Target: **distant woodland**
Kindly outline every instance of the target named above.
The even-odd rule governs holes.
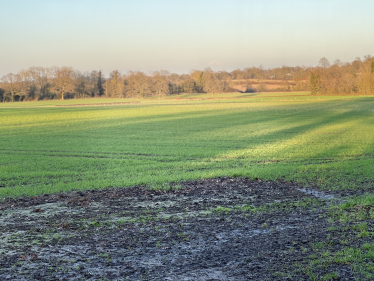
[[[123,74],[116,70],[112,71],[108,78],[104,78],[101,71],[81,72],[69,67],[32,67],[14,74],[10,73],[2,77],[0,83],[0,102],[31,101],[57,99],[67,99],[93,97],[140,98],[155,97],[184,93],[208,93],[231,92],[302,91],[310,91],[312,95],[328,95],[351,94],[367,95],[374,94],[374,58],[367,54],[362,61],[359,57],[351,63],[344,63],[339,60],[330,63],[326,58],[322,58],[317,67],[307,67],[301,66],[291,67],[285,66],[267,69],[260,67],[250,67],[229,72],[223,71],[214,72],[209,68],[202,70],[193,70],[188,74],[177,74],[162,70],[147,74],[137,71],[133,71]]]

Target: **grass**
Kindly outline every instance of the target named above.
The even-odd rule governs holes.
[[[372,193],[366,193],[366,194],[350,198],[344,203],[330,205],[329,221],[331,225],[328,230],[326,241],[315,243],[314,248],[314,253],[309,258],[309,264],[306,269],[311,279],[322,269],[332,271],[338,266],[350,267],[357,280],[374,280],[374,265],[373,261],[374,255],[374,245],[373,241],[374,233],[374,197]],[[331,272],[325,275],[324,280],[339,279],[339,274],[335,272]],[[341,247],[337,247],[340,243]]]
[[[308,185],[316,185],[328,189],[360,189],[373,187],[374,178],[372,172],[374,149],[373,143],[374,99],[369,97],[322,97],[307,97],[304,93],[284,99],[285,92],[271,97],[263,97],[269,93],[257,94],[234,94],[240,99],[169,101],[170,97],[163,99],[140,100],[140,104],[112,106],[57,107],[53,105],[101,103],[131,101],[122,99],[98,99],[13,103],[0,104],[0,198],[38,195],[63,191],[128,186],[144,184],[154,188],[169,188],[163,183],[193,179],[223,176],[243,176],[268,180],[281,180],[295,181]],[[254,98],[243,98],[247,95],[255,95]],[[300,98],[299,102],[286,100]],[[20,108],[8,108],[16,105]]]

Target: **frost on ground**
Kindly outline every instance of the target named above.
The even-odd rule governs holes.
[[[308,263],[307,257],[313,252],[313,243],[325,240],[328,223],[324,215],[332,194],[309,192],[292,183],[252,181],[247,179],[226,177],[181,183],[182,188],[163,191],[150,190],[145,187],[121,188],[40,196],[35,198],[21,198],[0,203],[0,226],[1,230],[0,253],[0,280],[100,280],[198,280],[284,280],[288,278],[295,280],[307,280],[307,273],[299,269]],[[351,279],[353,273],[345,269],[345,276]]]

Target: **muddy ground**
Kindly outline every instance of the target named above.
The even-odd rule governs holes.
[[[0,204],[0,280],[308,280],[307,272],[303,271],[316,242],[325,241],[329,225],[327,218],[328,206],[332,200],[342,200],[348,193],[317,192],[304,189],[295,184],[283,182],[264,182],[258,179],[222,178],[185,182],[167,191],[150,190],[145,187],[122,188],[48,195],[31,198],[9,199]],[[353,279],[354,273],[346,266],[336,266],[336,271],[347,280]]]

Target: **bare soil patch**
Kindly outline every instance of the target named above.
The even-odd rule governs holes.
[[[0,244],[0,280],[287,280],[306,280],[308,273],[298,270],[308,263],[307,257],[312,253],[314,243],[325,240],[328,224],[326,217],[326,208],[332,197],[340,198],[336,193],[310,192],[293,183],[275,182],[224,177],[220,178],[185,182],[180,184],[182,188],[164,191],[150,190],[144,186],[47,195],[30,198],[8,199],[0,204],[0,226],[2,234]],[[342,265],[336,269],[349,280],[354,276],[348,267]],[[295,268],[295,262],[300,266]]]

